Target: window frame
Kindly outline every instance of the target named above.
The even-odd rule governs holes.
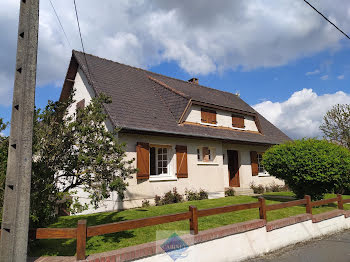
[[[150,147],[150,166],[151,164],[151,148],[154,148],[155,160],[155,173],[152,172],[151,167],[150,170],[150,174],[149,181],[173,180],[177,180],[176,174],[174,173],[172,165],[173,165],[173,160],[174,156],[173,147],[168,145],[159,145],[151,144]],[[158,171],[158,167],[159,149],[165,149],[167,150],[166,154],[167,160],[167,166],[166,164],[167,173],[159,173]],[[164,159],[160,160],[163,161],[163,160]]]
[[[216,164],[215,159],[216,161],[216,149],[215,147],[205,146],[201,146],[197,147],[197,162],[200,164]],[[203,150],[204,148],[208,148],[209,152],[209,159],[208,161],[204,161],[204,157]]]
[[[257,152],[257,157],[258,171],[258,175],[259,177],[264,176],[270,176],[268,172],[265,169],[261,162],[263,158],[263,154],[265,153],[261,152]],[[259,170],[263,169],[262,170],[262,171]]]

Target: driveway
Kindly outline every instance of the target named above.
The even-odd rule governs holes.
[[[287,247],[275,252],[273,252],[257,258],[248,260],[245,262],[314,262],[350,262],[350,229],[342,232],[329,236],[319,239],[317,239]]]

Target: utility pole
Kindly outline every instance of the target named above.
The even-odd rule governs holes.
[[[17,45],[16,66],[14,86],[10,136],[6,179],[2,223],[1,228],[0,261],[13,262],[18,261],[23,262],[27,260],[27,251],[29,220],[30,195],[32,154],[33,118],[34,113],[37,57],[38,36],[39,18],[39,0],[20,0],[20,8]]]

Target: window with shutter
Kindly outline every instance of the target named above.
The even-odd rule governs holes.
[[[252,174],[253,176],[257,176],[259,172],[258,163],[257,152],[255,151],[251,151],[250,154],[251,160]]]
[[[176,159],[177,173],[176,173],[178,178],[187,178],[188,176],[188,172],[187,153],[187,146],[176,145]]]
[[[137,175],[137,179],[148,179],[150,174],[150,148],[148,143],[138,142],[136,147],[137,157],[137,168],[138,170]]]
[[[244,120],[244,116],[232,114],[232,127],[241,128],[245,128]]]
[[[205,109],[207,108],[202,108],[201,111],[201,122],[204,123],[213,124],[217,124],[216,117],[216,112],[215,110]]]
[[[76,108],[77,109],[83,109],[85,106],[85,99],[80,100],[78,103],[77,101]]]

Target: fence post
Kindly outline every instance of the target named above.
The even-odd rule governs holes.
[[[258,198],[260,204],[259,211],[260,219],[262,219],[267,220],[266,209],[266,207],[265,198],[261,197]]]
[[[342,195],[341,194],[337,194],[338,209],[343,210],[344,209],[343,206],[343,202]]]
[[[197,207],[193,206],[189,206],[189,211],[191,212],[190,225],[190,230],[191,234],[197,235],[198,233],[198,220]]]
[[[306,213],[311,214],[312,214],[312,211],[311,198],[309,195],[305,195],[306,205]]]
[[[76,256],[77,260],[84,260],[86,257],[86,247],[87,229],[87,221],[85,220],[79,220],[77,226],[77,231]]]

